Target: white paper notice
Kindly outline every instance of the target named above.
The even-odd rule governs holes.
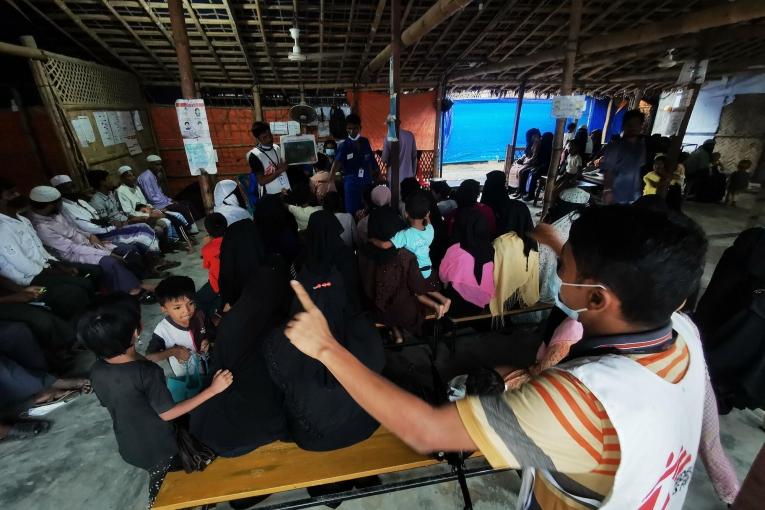
[[[142,131],[143,129],[142,121],[141,120],[140,111],[136,110],[132,111],[133,122],[136,130],[138,131]]]
[[[289,127],[287,122],[270,122],[270,128],[273,135],[285,135],[289,134]]]
[[[579,118],[584,110],[586,102],[583,95],[573,96],[557,96],[553,98],[552,118],[553,117],[557,119],[564,118]]]
[[[290,121],[286,124],[288,124],[288,135],[292,136],[296,135],[299,135],[301,130],[300,127],[300,123],[295,121]]]
[[[318,137],[322,138],[325,137],[329,137],[330,135],[329,122],[327,121],[319,121],[318,124],[318,130],[317,128],[318,133]]]
[[[75,132],[80,146],[86,149],[90,144],[95,142],[95,134],[93,131],[92,126],[87,116],[82,115],[70,120]]]
[[[134,134],[125,138],[125,143],[127,147],[128,151],[130,155],[136,155],[142,153],[142,149],[137,139],[137,135]]]
[[[119,112],[115,111],[108,111],[107,114],[109,122],[110,127],[115,144],[124,143],[124,139]]]
[[[211,139],[204,101],[200,99],[180,99],[175,102],[177,116],[191,175],[199,175],[203,171],[209,174],[218,173],[216,164],[217,158]]]
[[[122,111],[118,112],[120,120],[122,131],[123,138],[126,139],[136,135],[136,131],[133,123],[133,119],[130,111]]]
[[[93,114],[97,129],[101,138],[104,147],[108,147],[116,144],[109,120],[108,112],[93,112]]]

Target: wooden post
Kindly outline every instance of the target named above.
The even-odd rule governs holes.
[[[30,59],[30,65],[34,79],[43,102],[46,111],[51,121],[56,136],[61,146],[67,173],[82,184],[82,177],[79,172],[79,165],[76,158],[75,152],[76,148],[67,134],[66,127],[57,107],[57,100],[52,90],[46,73],[40,60]],[[22,36],[21,41],[24,46],[36,49],[37,45],[33,36]]]
[[[606,116],[601,136],[601,144],[604,145],[609,142],[607,139],[608,135],[607,135],[610,123],[613,106],[613,97],[609,97],[609,102],[607,108]]]
[[[681,122],[675,137],[673,138],[667,153],[667,169],[673,172],[676,168],[682,148],[682,142],[686,132],[689,122],[701,85],[693,83],[687,86],[683,94],[689,94],[689,98],[683,98],[686,106]]]
[[[400,102],[400,69],[401,47],[401,28],[400,24],[401,18],[400,0],[392,0],[391,5],[391,56],[390,65],[392,92],[395,96],[395,104],[396,126],[395,130],[396,138],[391,144],[390,155],[390,159],[391,163],[388,169],[392,195],[392,205],[394,210],[398,210],[400,195],[400,184],[399,180],[400,172],[400,144],[399,140]]]
[[[185,22],[183,0],[168,0],[168,8],[174,44],[178,61],[182,95],[184,99],[192,99],[198,97],[193,78],[193,65],[191,59],[190,47]],[[208,174],[202,172],[198,177],[202,199],[207,214],[211,213],[213,209],[213,201],[210,186],[210,179]]]
[[[561,88],[561,95],[571,95],[573,88],[573,77],[583,6],[583,0],[571,0],[569,28],[563,71],[563,82]],[[543,219],[552,205],[554,197],[555,182],[562,152],[563,134],[567,118],[558,118],[556,122],[556,126],[553,144],[553,150],[547,176],[544,203],[542,214]]]
[[[260,88],[257,84],[252,87],[253,100],[254,116],[255,121],[263,121],[263,112],[261,99],[260,94]]]
[[[630,99],[629,108],[630,110],[639,108],[642,97],[642,90],[636,87],[633,94]]]
[[[46,163],[42,156],[42,151],[40,150],[38,140],[30,121],[29,113],[24,103],[21,95],[17,88],[9,86],[15,103],[19,112],[22,129],[26,136],[32,150],[33,156],[39,166],[47,177],[53,177],[56,173]]]
[[[442,175],[442,141],[443,119],[442,104],[444,99],[445,85],[445,78],[442,78],[437,88],[436,105],[436,118],[434,140],[433,177],[440,178]]]
[[[525,91],[525,81],[522,81],[518,89],[518,93],[515,118],[511,145],[508,146],[508,153],[506,156],[505,166],[504,170],[507,178],[514,160],[514,156],[516,148],[517,142],[518,131]]]

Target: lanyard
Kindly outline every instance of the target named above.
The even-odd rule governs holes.
[[[271,163],[278,167],[278,166],[280,162],[280,157],[273,147],[267,151],[261,148],[259,148],[260,152],[267,157],[267,158],[270,162]],[[268,154],[268,152],[272,152],[273,150],[276,155],[276,163]]]

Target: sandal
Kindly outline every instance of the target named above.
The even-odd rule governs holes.
[[[51,423],[49,421],[41,420],[32,420],[28,421],[18,421],[13,424],[2,441],[13,440],[22,440],[32,438],[46,433],[50,428]]]

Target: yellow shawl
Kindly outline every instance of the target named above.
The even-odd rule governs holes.
[[[504,323],[502,315],[507,305],[511,306],[517,303],[524,307],[532,306],[539,301],[539,253],[534,250],[530,251],[528,258],[524,255],[524,245],[522,240],[515,232],[510,232],[497,238],[493,244],[495,252],[494,261],[494,270],[495,294],[490,303],[490,310],[493,317],[500,316],[500,322]]]

